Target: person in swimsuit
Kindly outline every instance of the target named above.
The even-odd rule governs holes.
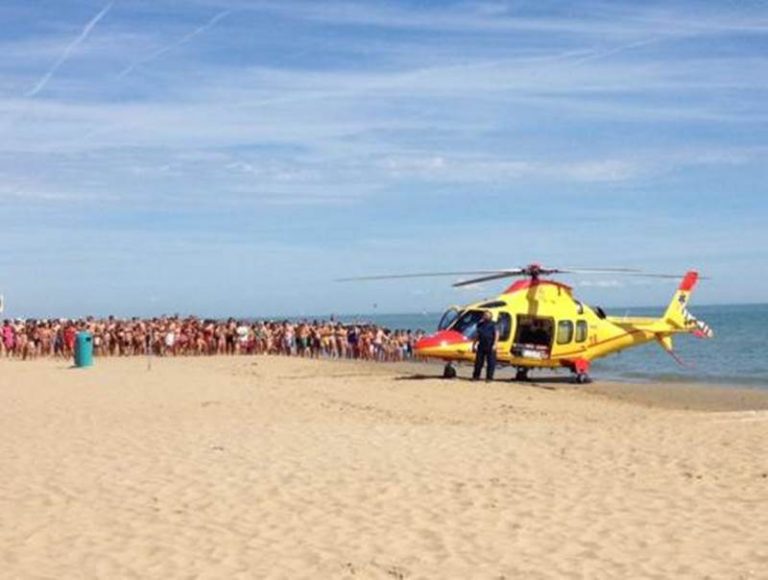
[[[2,343],[3,351],[6,357],[11,357],[14,353],[16,341],[15,330],[8,320],[4,320],[2,330]]]

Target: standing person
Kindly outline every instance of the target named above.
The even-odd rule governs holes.
[[[385,335],[384,330],[380,327],[378,327],[375,332],[372,342],[374,359],[380,362],[385,359],[384,345],[385,341]]]
[[[16,333],[15,329],[11,324],[9,320],[5,320],[2,329],[2,345],[6,356],[9,357],[13,355],[16,342]]]
[[[74,353],[74,349],[76,333],[76,328],[71,320],[67,322],[63,332],[64,344],[64,353],[66,358],[71,357]]]
[[[240,321],[235,328],[236,337],[235,354],[247,354],[249,350],[250,335],[251,337],[250,328],[244,322]]]
[[[493,380],[496,362],[496,345],[498,341],[499,333],[490,311],[485,311],[482,319],[477,328],[477,332],[475,342],[476,355],[473,376],[473,380],[479,380],[483,366],[487,364],[486,373],[486,381],[489,382]]]
[[[286,321],[285,321],[283,325],[283,332],[282,337],[284,354],[291,357],[294,353],[294,348],[296,345],[296,336],[294,326]]]
[[[54,324],[53,353],[54,357],[62,357],[64,349],[64,332],[62,323],[63,322],[59,321]]]
[[[165,329],[164,342],[164,347],[163,351],[166,356],[171,356],[175,355],[176,335],[174,326],[171,322]]]
[[[348,353],[349,358],[357,359],[359,356],[358,346],[359,340],[359,330],[356,326],[348,327],[347,333]]]

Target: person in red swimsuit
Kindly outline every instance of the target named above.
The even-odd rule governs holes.
[[[76,331],[75,327],[70,320],[67,324],[64,330],[64,338],[65,356],[69,356],[73,354],[74,350],[75,343]]]

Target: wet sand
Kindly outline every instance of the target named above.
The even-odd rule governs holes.
[[[600,383],[578,388],[555,378],[532,383],[445,381],[430,377],[440,369],[427,365],[389,365],[244,357],[201,359],[154,359],[149,371],[145,359],[99,360],[93,369],[70,369],[63,361],[0,362],[0,576],[16,578],[765,578],[768,567],[768,396],[767,392],[674,385],[637,385]]]

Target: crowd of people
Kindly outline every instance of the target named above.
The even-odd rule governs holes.
[[[382,361],[401,361],[413,357],[413,345],[424,334],[420,331],[390,330],[370,323],[346,324],[335,321],[280,321],[204,320],[193,317],[170,317],[122,320],[111,317],[105,319],[63,320],[5,320],[0,329],[0,352],[2,356],[26,360],[41,357],[73,357],[78,331],[90,332],[94,356],[134,356],[141,355],[174,356],[248,355],[266,354],[320,358],[344,358]]]

